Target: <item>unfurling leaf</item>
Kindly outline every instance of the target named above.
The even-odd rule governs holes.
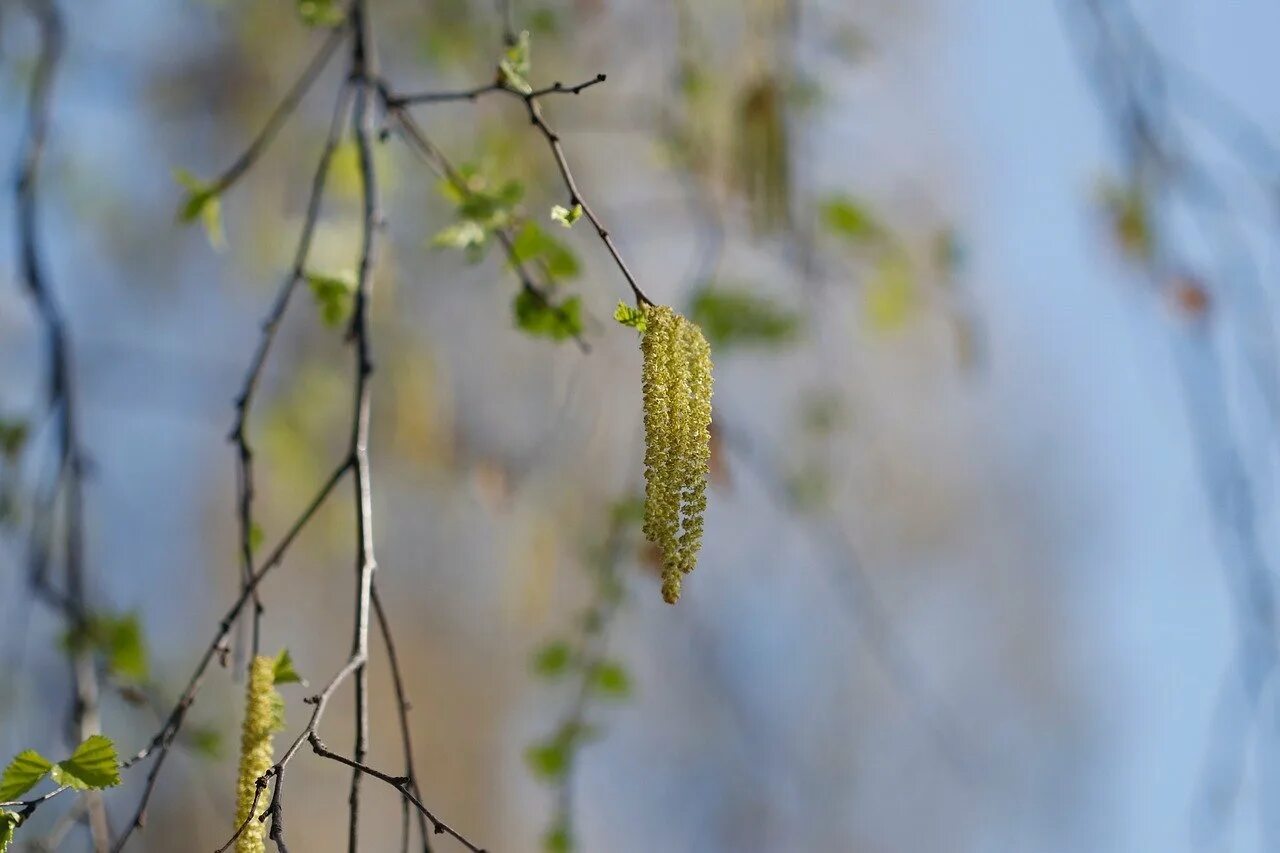
[[[182,223],[190,223],[199,218],[202,223],[211,246],[216,249],[223,249],[226,244],[222,221],[220,199],[221,189],[215,184],[204,182],[185,169],[175,169],[173,173],[174,179],[188,190],[179,209],[178,218]]]
[[[15,830],[22,822],[21,816],[17,813],[6,810],[0,810],[0,853],[5,853],[9,848],[13,841]]]
[[[570,228],[583,216],[583,209],[581,204],[574,204],[572,208],[567,208],[557,204],[552,207],[550,216],[552,220],[566,228]]]
[[[34,750],[28,749],[15,756],[7,766],[0,777],[0,802],[8,802],[18,800],[44,777],[52,768],[54,764]]]
[[[528,289],[522,289],[514,299],[513,310],[517,327],[531,335],[559,341],[573,337],[582,333],[581,302],[578,296],[570,297],[558,305],[546,298]]]
[[[295,668],[289,649],[283,649],[275,659],[273,675],[273,684],[278,685],[292,683],[305,683]]]
[[[613,314],[615,320],[621,324],[635,329],[640,332],[645,332],[646,324],[645,314],[643,310],[629,306],[625,303],[620,301]]]
[[[82,790],[90,789],[97,790],[120,784],[120,765],[114,744],[108,737],[101,735],[91,735],[82,742],[70,757],[52,768],[51,777],[55,783]]]
[[[509,46],[499,64],[499,71],[503,83],[510,88],[522,94],[529,94],[533,89],[527,79],[530,69],[530,35],[528,31],[521,31],[514,44]]]

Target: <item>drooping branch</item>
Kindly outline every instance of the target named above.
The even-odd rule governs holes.
[[[29,575],[32,592],[59,613],[73,642],[69,646],[72,694],[68,734],[74,743],[99,732],[98,683],[92,647],[84,639],[92,614],[87,600],[84,537],[84,483],[86,455],[81,436],[73,352],[64,316],[46,271],[39,247],[39,180],[48,135],[54,76],[62,56],[65,37],[62,16],[53,0],[28,0],[27,7],[39,26],[40,47],[29,90],[24,134],[15,188],[20,273],[43,328],[46,351],[46,401],[54,421],[57,460],[33,527]],[[86,792],[91,836],[95,851],[105,851],[111,839],[106,811],[98,792]],[[64,566],[63,589],[49,573],[50,540],[60,526]],[[56,515],[61,498],[62,518]]]

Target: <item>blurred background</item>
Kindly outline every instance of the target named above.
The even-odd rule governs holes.
[[[375,283],[372,456],[379,579],[405,667],[423,801],[488,850],[683,851],[1280,850],[1274,607],[1280,366],[1274,345],[1280,175],[1275,5],[1162,0],[987,3],[958,0],[520,0],[510,10],[516,30],[529,30],[532,83],[608,81],[544,103],[583,187],[648,294],[702,323],[716,359],[714,468],[704,550],[678,607],[667,607],[634,517],[643,457],[637,338],[610,316],[627,286],[585,220],[566,232],[546,212],[566,200],[552,157],[518,102],[501,97],[413,108],[430,138],[483,187],[521,184],[508,214],[556,268],[556,298],[580,297],[588,351],[517,327],[511,305],[519,285],[491,241],[459,250],[457,201],[394,134],[376,152],[389,223]],[[77,353],[86,448],[88,568],[92,601],[140,629],[142,657],[104,672],[103,729],[129,754],[153,736],[238,588],[232,404],[293,251],[343,71],[333,62],[256,167],[220,198],[224,243],[174,218],[184,192],[173,170],[212,179],[242,151],[322,42],[289,1],[62,3],[69,33],[44,173],[43,246]],[[282,328],[250,427],[258,456],[258,511],[266,542],[275,542],[341,457],[350,423],[350,352],[309,293],[301,290]],[[60,748],[67,689],[58,622],[26,589],[24,504],[41,472],[36,428],[0,466],[0,752]],[[286,648],[314,687],[348,658],[353,530],[348,490],[340,489],[263,588],[265,650]],[[200,694],[133,850],[214,849],[231,835],[242,686],[215,667]],[[488,2],[371,2],[384,75],[398,92],[462,89],[489,82],[503,50],[503,14]],[[39,424],[45,354],[10,239],[0,240],[0,418]],[[302,753],[288,776],[288,839],[298,850],[338,850],[345,835],[347,770]],[[337,147],[309,269],[332,274],[354,267],[360,234],[360,186],[353,143]],[[0,4],[0,140],[15,154],[38,35],[21,4]],[[400,737],[384,654],[374,642],[372,765],[398,767]],[[393,790],[367,783],[367,849],[399,849],[400,806]],[[351,698],[344,690],[321,725],[330,747],[350,752]],[[114,825],[129,820],[145,770],[106,797]],[[306,721],[305,688],[286,685],[287,741]],[[60,816],[50,805],[23,830],[35,838]],[[585,676],[576,665],[584,642],[602,665]],[[0,234],[17,227],[6,201]]]

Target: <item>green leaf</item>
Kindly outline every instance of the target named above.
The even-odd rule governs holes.
[[[533,90],[527,79],[530,69],[530,35],[528,31],[521,31],[514,44],[509,46],[499,64],[499,70],[504,84],[522,94],[527,94]]]
[[[628,672],[620,663],[613,661],[605,661],[598,664],[594,669],[591,676],[591,688],[600,696],[613,699],[622,699],[628,697],[631,692],[631,680]]]
[[[765,298],[756,296],[744,290],[706,285],[694,295],[691,308],[691,318],[701,327],[711,345],[721,347],[736,345],[761,347],[766,346],[775,347],[792,342],[798,335],[801,320],[796,313],[784,309]]]
[[[561,738],[554,739],[533,745],[525,751],[525,759],[535,776],[546,781],[555,781],[561,779],[567,772],[570,754],[570,744]]]
[[[17,800],[41,780],[52,768],[54,764],[34,750],[28,749],[16,755],[6,767],[0,779],[0,802],[8,802]]]
[[[119,761],[113,741],[102,735],[92,735],[81,743],[70,758],[58,763],[51,771],[53,782],[81,790],[92,789],[97,790],[118,785],[120,781],[119,772]]]
[[[337,328],[344,324],[351,315],[357,284],[354,273],[346,271],[337,273],[306,273],[306,278],[319,311],[323,323],[330,328]]]
[[[558,240],[547,233],[533,221],[525,221],[512,244],[512,263],[523,263],[535,260],[544,265],[545,270],[552,276],[559,279],[569,279],[577,277],[580,272],[580,266],[576,255]]]
[[[583,209],[581,204],[576,204],[571,208],[566,208],[559,204],[552,206],[550,215],[552,220],[560,224],[566,228],[570,228],[583,216]]]
[[[208,239],[214,249],[223,249],[226,244],[222,221],[220,199],[220,188],[215,184],[204,182],[185,169],[175,169],[173,173],[175,180],[185,187],[188,191],[179,209],[178,218],[182,223],[190,223],[198,219],[202,222]]]
[[[275,685],[290,683],[305,683],[295,668],[290,653],[287,648],[282,650],[276,658],[273,679]]]
[[[16,828],[21,825],[22,819],[19,814],[11,811],[4,810],[0,810],[0,853],[5,853],[9,848],[13,841]]]
[[[298,0],[297,11],[302,21],[310,27],[332,27],[341,23],[344,18],[344,10],[338,0]]]
[[[620,301],[613,314],[615,320],[625,326],[634,328],[639,332],[643,332],[647,327],[647,322],[643,311]]]
[[[882,238],[886,232],[877,219],[863,202],[846,195],[838,195],[830,197],[823,202],[820,210],[822,220],[830,231],[857,244],[865,244]]]
[[[23,421],[0,419],[0,454],[10,460],[16,458],[25,444],[28,436],[28,424]]]
[[[581,317],[581,299],[576,296],[567,299],[558,305],[527,289],[522,289],[514,299],[513,310],[517,327],[531,335],[559,341],[581,334],[583,328]]]
[[[572,652],[567,642],[561,641],[554,641],[545,645],[534,654],[532,664],[534,672],[539,676],[546,678],[554,678],[566,672],[572,660]]]

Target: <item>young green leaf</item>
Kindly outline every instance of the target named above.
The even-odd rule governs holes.
[[[558,204],[552,207],[550,215],[552,220],[566,228],[570,228],[583,216],[583,209],[581,204],[576,204],[570,209]]]
[[[283,649],[276,658],[273,683],[277,685],[289,683],[305,683],[296,670],[288,649]]]
[[[620,300],[613,314],[615,320],[621,324],[635,329],[639,332],[644,332],[646,328],[646,319],[643,311],[628,305]]]
[[[354,302],[354,297],[357,286],[354,274],[346,271],[333,274],[307,273],[306,278],[324,324],[331,328],[338,328],[349,318]]]
[[[95,622],[96,643],[105,655],[108,668],[113,674],[138,682],[146,681],[148,673],[148,660],[141,625],[136,614],[127,614],[122,616],[108,617],[98,617]]]
[[[9,848],[13,841],[15,830],[22,822],[21,816],[17,813],[5,810],[0,810],[0,853],[5,853]]]
[[[175,169],[173,173],[174,179],[188,190],[179,209],[178,220],[186,224],[200,218],[208,239],[212,247],[221,250],[226,244],[222,222],[219,190],[216,185],[202,181],[185,169]]]
[[[210,727],[199,727],[188,731],[184,730],[184,741],[198,754],[209,759],[215,759],[220,758],[223,750],[223,737],[217,729]]]
[[[34,750],[28,749],[16,755],[6,767],[0,779],[0,802],[8,802],[17,800],[41,780],[52,768],[54,764]]]
[[[107,736],[93,735],[83,741],[69,758],[52,767],[51,776],[55,783],[82,790],[91,789],[98,790],[120,784],[119,761],[114,744]]]
[[[528,31],[521,31],[514,44],[509,46],[499,64],[499,70],[503,83],[508,87],[522,94],[529,94],[533,89],[527,79],[530,69],[530,35]]]
[[[591,681],[591,687],[595,692],[603,697],[614,699],[622,699],[630,695],[631,689],[631,680],[628,672],[621,664],[613,661],[604,661],[597,665],[592,672]]]
[[[563,641],[554,641],[543,646],[534,655],[532,664],[534,672],[538,675],[545,678],[552,678],[562,675],[567,671],[572,659],[572,652],[568,644]]]
[[[581,316],[581,300],[578,296],[571,297],[558,305],[527,289],[522,289],[514,299],[513,310],[517,327],[531,335],[559,341],[581,334],[583,328]]]

